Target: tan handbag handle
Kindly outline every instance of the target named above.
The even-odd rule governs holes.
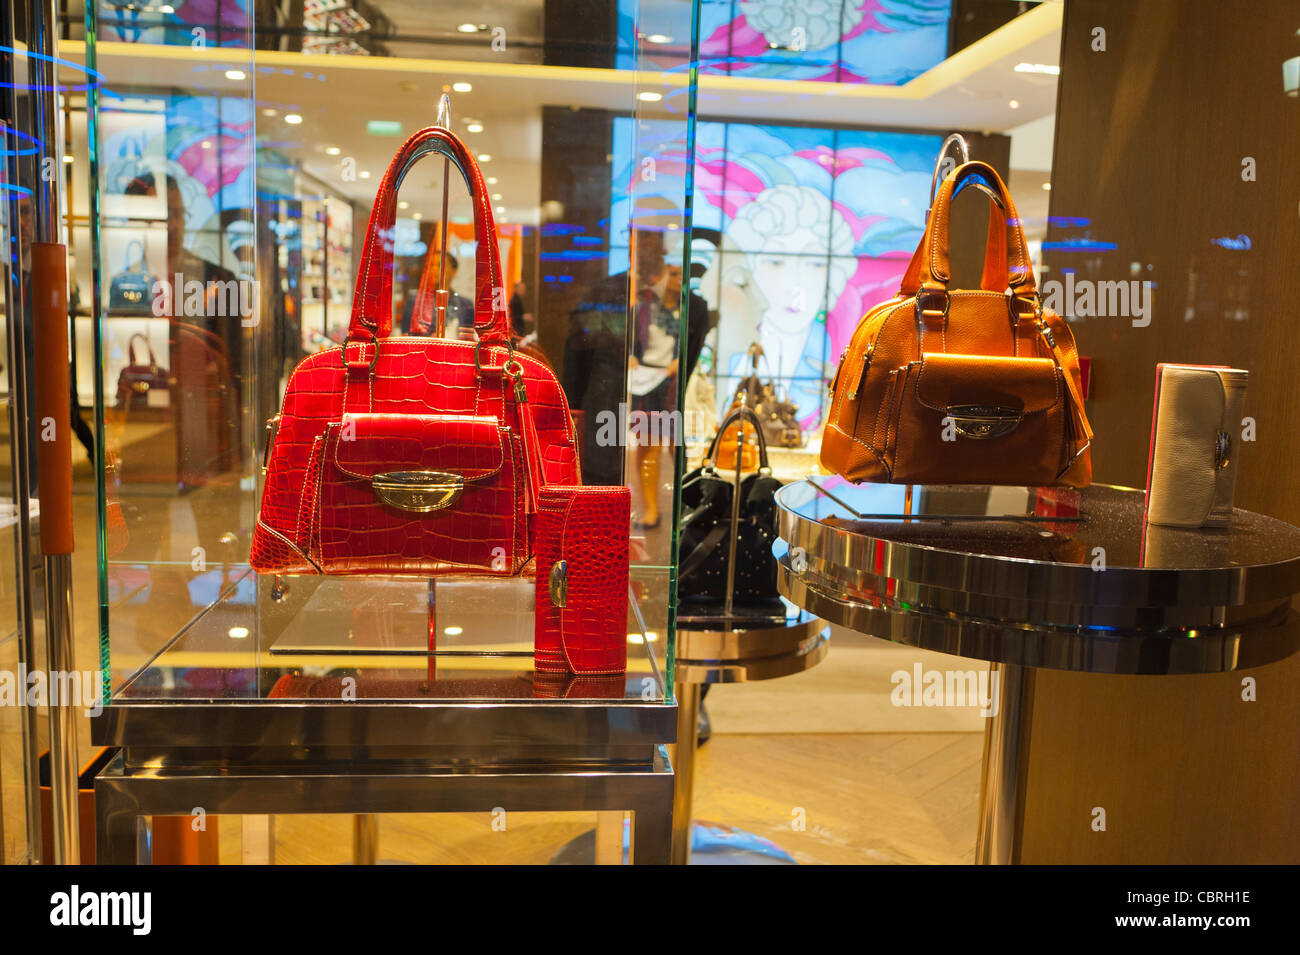
[[[728,428],[739,419],[746,419],[755,428],[759,451],[760,473],[770,472],[766,442],[759,419],[753,410],[745,406],[740,406],[730,412],[720,426],[711,443],[702,463],[702,467],[707,470],[714,470],[714,463],[718,445]],[[743,437],[743,423],[741,427]]]
[[[919,291],[946,292],[952,274],[949,254],[950,222],[952,201],[957,192],[968,184],[977,186],[987,193],[995,204],[990,225],[988,247],[995,250],[1000,246],[1005,252],[1004,283],[999,290],[1011,290],[1018,295],[1029,296],[1036,292],[1035,280],[1018,214],[1003,180],[991,166],[981,161],[966,162],[947,177],[939,189],[923,240],[904,278],[903,293],[909,295]],[[989,266],[997,264],[986,258],[985,281],[992,279]],[[1000,228],[998,204],[1006,229]]]

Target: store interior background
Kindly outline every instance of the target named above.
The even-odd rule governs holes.
[[[1016,200],[1041,281],[1083,267],[1099,278],[1128,278],[1131,260],[1151,264],[1163,280],[1151,328],[1121,332],[1093,321],[1075,328],[1082,354],[1093,358],[1097,481],[1142,486],[1154,365],[1158,360],[1228,363],[1252,369],[1248,406],[1270,436],[1243,459],[1237,504],[1300,522],[1300,503],[1274,462],[1300,461],[1284,348],[1287,297],[1278,250],[1300,248],[1296,219],[1300,123],[1272,65],[1270,87],[1250,76],[1197,69],[1198,63],[1300,56],[1300,18],[1287,0],[1252,3],[1253,30],[1244,31],[1222,4],[1197,0],[1193,19],[1173,0],[951,1],[947,59],[899,87],[836,83],[834,96],[787,77],[702,76],[699,122],[825,131],[826,140],[868,128],[939,137],[955,129],[969,134],[973,154],[1003,171]],[[301,53],[292,35],[257,34],[247,69],[256,80],[258,162],[329,200],[331,250],[359,250],[375,185],[401,138],[365,130],[370,119],[399,124],[404,135],[431,122],[442,85],[468,81],[471,91],[453,93],[454,126],[484,155],[502,230],[511,237],[542,346],[554,357],[564,353],[564,324],[583,288],[614,271],[617,242],[584,259],[572,235],[595,231],[617,197],[613,136],[591,136],[592,125],[612,127],[636,90],[611,60],[618,27],[611,0],[524,0],[468,4],[373,0],[351,4],[387,35],[361,37],[371,56]],[[1034,756],[1022,862],[1292,862],[1300,851],[1292,768],[1300,747],[1300,665],[1294,660],[1253,671],[1262,688],[1257,704],[1240,703],[1240,674],[1172,679],[1043,673],[1034,703]],[[761,683],[714,686],[707,699],[713,736],[700,751],[694,815],[766,836],[802,863],[961,863],[973,860],[984,724],[977,710],[894,706],[893,672],[960,667],[963,662],[836,629],[827,661],[804,674]],[[543,861],[590,826],[589,817],[533,814],[500,833],[480,816],[384,816],[380,857],[417,862]],[[305,815],[276,820],[278,862],[346,862],[351,857],[348,819]],[[90,289],[85,102],[71,97],[67,145],[73,275]],[[92,666],[98,655],[95,549],[80,545],[76,557],[77,665]],[[302,308],[300,325],[338,337],[350,311],[353,260]],[[104,42],[98,67],[117,84],[148,86],[170,53]],[[441,173],[429,161],[402,189],[408,236],[426,237],[441,205]],[[83,453],[76,463],[79,542],[94,541],[92,469]],[[79,394],[88,415],[93,402],[89,316],[77,320]],[[956,243],[980,247],[986,226],[981,200],[964,198]],[[1067,246],[1083,217],[1086,237],[1119,246],[1080,265]],[[127,356],[128,318],[100,370],[110,391]],[[506,27],[508,53],[492,53],[486,37],[460,30],[465,20]],[[73,0],[62,55],[79,62],[86,47]],[[1206,251],[1210,238],[1245,234],[1255,240],[1246,252]],[[155,622],[159,641],[179,629],[192,609],[179,605]],[[282,22],[293,3],[250,2],[258,22]],[[689,22],[689,2],[643,3],[670,22]],[[0,801],[10,833],[22,798],[6,776]],[[17,712],[0,710],[0,746],[18,745]],[[221,861],[239,861],[239,828],[222,828]],[[1094,805],[1105,805],[1115,826],[1101,838],[1087,824]],[[1259,181],[1242,184],[1239,154],[1258,157]],[[245,262],[257,276],[276,240],[260,233],[258,257]],[[1111,42],[1104,56],[1091,49],[1094,27],[1105,26]],[[341,178],[334,147],[355,161],[356,179]],[[0,668],[15,668],[13,638],[0,641]],[[521,79],[517,65],[552,67],[545,79]],[[1257,314],[1224,318],[1242,296]],[[431,72],[427,61],[462,63],[457,73]],[[604,83],[564,70],[607,68]],[[453,182],[453,221],[469,211]],[[473,269],[462,260],[457,287],[468,291]],[[304,231],[323,206],[302,205]],[[1185,294],[1190,271],[1200,284],[1195,302]],[[286,102],[302,122],[285,127]],[[1159,217],[1173,208],[1187,221]]]

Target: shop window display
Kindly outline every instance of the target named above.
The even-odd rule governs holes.
[[[1248,41],[1224,10],[1167,1],[839,0],[547,0],[459,6],[363,0],[90,1],[58,9],[52,37],[30,3],[0,22],[6,292],[0,378],[8,400],[12,590],[0,588],[0,674],[80,667],[103,699],[98,717],[0,711],[0,842],[5,860],[169,861],[247,858],[375,862],[411,813],[424,861],[772,861],[1286,861],[1296,846],[1275,780],[1220,786],[1209,753],[1236,767],[1289,747],[1287,701],[1239,710],[1295,669],[1300,517],[1278,474],[1291,456],[1285,346],[1262,330],[1296,234],[1287,218],[1298,23],[1280,0],[1261,0],[1231,101],[1161,42],[1209,60]],[[916,827],[845,832],[800,816],[824,797],[873,820],[914,799]],[[468,831],[494,813],[550,813],[536,833],[484,849]],[[95,772],[97,834],[74,838],[75,769]],[[953,739],[921,757],[936,784],[922,793],[896,754],[921,752],[941,734]],[[1180,157],[1174,176],[1156,176],[1143,137]],[[719,765],[758,809],[718,796]],[[49,740],[50,808],[40,806],[40,751]],[[193,801],[220,825],[183,832]],[[1079,726],[1126,738],[1124,751],[1101,748]],[[1258,818],[1270,836],[1245,849],[1244,818]],[[320,816],[269,834],[281,813]],[[1176,766],[1159,742],[1192,739]]]

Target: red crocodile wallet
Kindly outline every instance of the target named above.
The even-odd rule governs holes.
[[[618,673],[626,671],[627,609],[629,570],[628,546],[630,514],[630,489],[624,486],[547,486],[540,488],[534,538],[536,554],[535,641],[534,665],[537,671],[589,674]]]

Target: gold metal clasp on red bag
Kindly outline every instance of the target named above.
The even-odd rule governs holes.
[[[464,479],[459,475],[451,472],[431,471],[396,471],[377,474],[372,478],[372,488],[377,498],[384,503],[402,510],[417,513],[427,513],[451,507],[457,503],[464,489]]]

